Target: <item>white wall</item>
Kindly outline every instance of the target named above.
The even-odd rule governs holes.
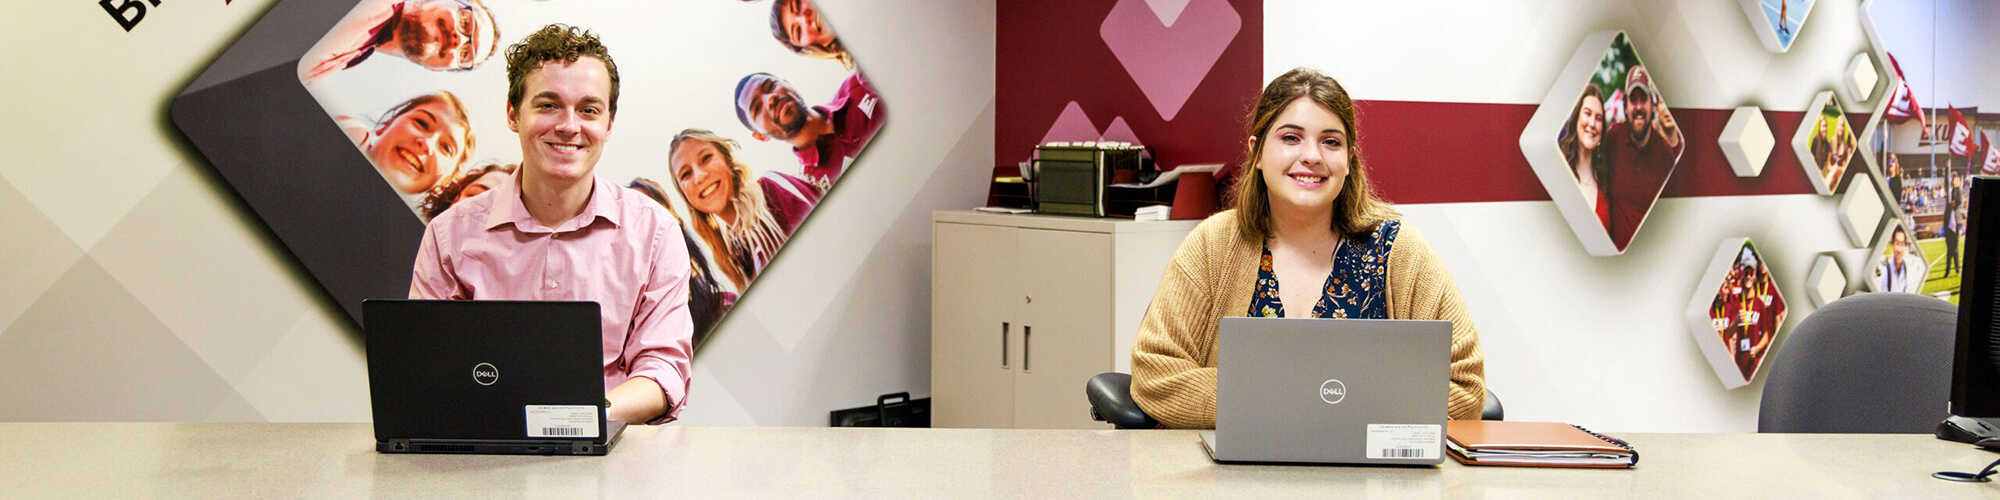
[[[1662,199],[1626,254],[1614,257],[1588,257],[1550,202],[1408,205],[1401,207],[1411,224],[1424,230],[1455,276],[1481,333],[1490,387],[1504,399],[1511,419],[1573,422],[1609,431],[1753,432],[1764,375],[1742,389],[1724,390],[1695,344],[1682,318],[1710,257],[1724,238],[1749,236],[1760,247],[1792,310],[1778,341],[1813,309],[1805,294],[1806,277],[1814,256],[1832,251],[1852,274],[1859,274],[1866,251],[1851,248],[1836,220],[1836,197],[1785,195]],[[1265,79],[1297,66],[1314,66],[1338,78],[1360,99],[1537,104],[1587,32],[1621,29],[1628,32],[1671,106],[1716,109],[1756,104],[1767,110],[1803,111],[1817,92],[1839,86],[1849,60],[1869,47],[1859,23],[1858,0],[1819,0],[1788,53],[1771,53],[1762,48],[1737,2],[1720,0],[1634,1],[1568,0],[1454,3],[1273,0],[1266,2]],[[1947,1],[1945,17],[1973,18],[1973,8]],[[1914,3],[1883,0],[1877,9]]]
[[[37,20],[0,33],[8,47],[46,47],[59,41],[63,50],[21,50],[8,57],[8,67],[37,69],[10,76],[0,93],[21,118],[0,124],[0,256],[0,421],[368,421],[365,369],[354,331],[343,316],[166,120],[166,103],[275,0],[236,0],[240,2],[164,2],[127,34],[93,2],[0,4],[0,17]],[[890,107],[892,116],[836,192],[826,199],[699,355],[685,424],[825,425],[828,410],[872,404],[878,394],[901,391],[928,397],[930,211],[981,205],[992,161],[995,19],[993,1],[819,0],[822,7]]]

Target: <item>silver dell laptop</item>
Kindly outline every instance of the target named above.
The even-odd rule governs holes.
[[[1216,462],[1260,462],[1401,465],[1436,465],[1443,457],[1452,323],[1445,321],[1263,318],[1230,317],[1222,319],[1219,328],[1218,390],[1216,430],[1201,434],[1204,447]]]

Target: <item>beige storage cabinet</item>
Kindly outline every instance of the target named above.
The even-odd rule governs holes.
[[[1199,221],[1135,222],[1121,219],[995,214],[966,211],[939,211],[933,217],[932,352],[932,425],[947,428],[983,428],[1102,429],[1106,424],[1091,420],[1083,389],[1089,377],[1109,371],[1129,372],[1130,352],[1142,316],[1176,247]]]

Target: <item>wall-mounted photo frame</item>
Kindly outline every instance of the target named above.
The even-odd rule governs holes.
[[[507,47],[553,22],[586,29],[602,38],[618,68],[620,90],[613,116],[617,139],[606,144],[595,175],[660,203],[680,223],[690,257],[689,307],[698,348],[844,175],[852,170],[886,120],[887,107],[812,0],[665,3],[634,0],[579,2],[484,2],[477,0],[353,0],[330,2],[279,2],[173,100],[170,113],[176,125],[357,325],[362,299],[407,296],[413,257],[427,223],[454,204],[512,180],[530,150],[509,124]]]
[[[1787,304],[1762,256],[1748,238],[1730,238],[1720,244],[1696,289],[1686,313],[1687,327],[1697,345],[1725,388],[1732,389],[1748,385],[1755,377],[1769,353],[1775,351],[1776,338],[1787,314]]]
[[[1925,294],[1930,275],[1935,273],[1930,256],[1925,247],[1900,220],[1894,220],[1884,226],[1868,259],[1863,287],[1867,292],[1882,293],[1910,293]]]
[[[1788,51],[1809,15],[1816,0],[1738,0],[1747,15],[1749,23],[1763,45],[1768,51],[1782,53]]]
[[[1521,149],[1557,208],[1589,254],[1600,256],[1619,255],[1627,248],[1655,204],[1685,149],[1684,136],[1631,39],[1622,30],[1587,34],[1521,135]]]
[[[1859,150],[1857,137],[1844,111],[1832,91],[1824,91],[1817,93],[1792,141],[1792,147],[1817,193],[1821,195],[1830,195],[1839,187],[1839,183]]]

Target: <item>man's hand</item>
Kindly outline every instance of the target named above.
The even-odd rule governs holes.
[[[643,377],[634,377],[607,392],[606,398],[611,404],[607,411],[610,419],[624,421],[630,424],[644,424],[665,413],[668,405],[661,386],[651,378]]]

